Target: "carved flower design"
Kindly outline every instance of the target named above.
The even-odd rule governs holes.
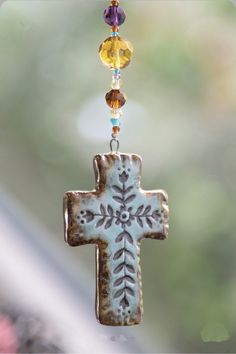
[[[120,225],[124,229],[131,226],[132,222],[136,222],[141,228],[144,228],[146,224],[151,230],[156,222],[160,224],[165,224],[167,216],[164,209],[152,210],[151,205],[145,205],[143,204],[136,208],[137,207],[132,206],[132,203],[137,196],[134,190],[133,185],[127,186],[126,182],[127,182],[129,178],[129,174],[124,170],[119,176],[119,180],[122,185],[113,185],[112,188],[114,194],[112,198],[117,204],[119,208],[117,211],[114,205],[110,205],[100,204],[98,212],[94,212],[89,210],[82,210],[78,216],[78,221],[82,224],[88,223],[92,221],[96,218],[96,222],[95,227],[98,228],[103,227],[108,230],[113,224]]]
[[[128,172],[127,174],[124,170],[120,175],[119,173],[119,179],[121,183],[126,183],[129,177]]]
[[[159,210],[155,210],[152,214],[153,219],[158,222],[160,223],[158,224],[165,224],[167,222],[168,218],[168,216],[165,210],[163,209]]]
[[[134,220],[134,216],[131,214],[132,210],[132,207],[127,208],[123,206],[122,205],[119,211],[116,211],[116,218],[117,216],[116,224],[119,225],[121,224],[123,229],[126,226],[124,225],[131,226],[131,220]]]

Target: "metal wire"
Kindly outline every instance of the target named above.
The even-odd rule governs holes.
[[[111,152],[115,152],[117,153],[119,151],[120,143],[118,139],[114,137],[113,136],[110,142],[110,148]],[[116,149],[113,149],[113,144],[115,143],[116,145]]]

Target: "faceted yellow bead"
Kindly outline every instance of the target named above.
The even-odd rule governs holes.
[[[110,37],[108,38],[100,45],[99,52],[100,57],[104,65],[105,65],[112,69],[120,69],[126,67],[130,62],[132,56],[133,50],[132,44],[118,36],[113,36],[115,37]]]

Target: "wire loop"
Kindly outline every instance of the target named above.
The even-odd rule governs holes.
[[[118,139],[113,137],[110,142],[110,148],[111,152],[115,152],[117,153],[119,151],[120,143]],[[116,144],[116,149],[113,149],[113,144]]]

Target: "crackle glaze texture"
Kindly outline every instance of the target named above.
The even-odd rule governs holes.
[[[141,158],[137,155],[131,154],[109,153],[95,156],[94,161],[94,166],[96,178],[96,185],[95,190],[88,192],[71,191],[66,193],[64,199],[65,238],[69,245],[74,246],[89,244],[96,244],[97,284],[96,308],[98,321],[103,324],[116,326],[138,324],[142,321],[143,307],[140,261],[140,244],[142,239],[147,238],[163,240],[168,236],[168,205],[166,192],[160,190],[150,191],[145,191],[140,188],[141,170]]]

